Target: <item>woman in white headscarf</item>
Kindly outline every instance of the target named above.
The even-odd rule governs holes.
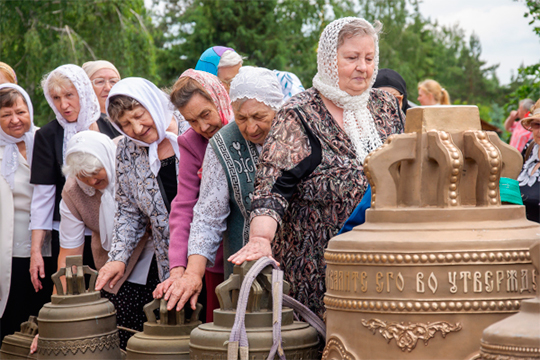
[[[100,270],[107,260],[112,240],[113,225],[116,206],[114,198],[115,184],[115,161],[116,147],[111,139],[107,135],[93,131],[82,131],[73,136],[69,142],[66,151],[66,159],[63,171],[67,179],[62,192],[62,199],[60,203],[61,220],[60,225],[60,251],[58,259],[58,269],[65,267],[65,256],[92,254],[92,259],[96,269]],[[142,249],[139,245],[131,259],[135,264]],[[125,276],[114,289],[105,288],[105,290],[115,293],[126,278]],[[91,241],[86,241],[85,232],[86,227],[92,232]]]
[[[233,80],[229,93],[235,120],[224,127],[209,140],[202,166],[202,176],[199,197],[194,209],[189,236],[188,259],[187,269],[179,281],[177,292],[169,292],[166,297],[170,306],[178,301],[177,308],[182,308],[189,298],[193,310],[202,287],[202,279],[206,267],[212,267],[216,273],[221,273],[221,282],[232,274],[232,265],[228,263],[224,264],[223,259],[239,250],[249,239],[249,218],[255,175],[260,151],[268,133],[277,110],[281,107],[283,96],[279,82],[274,73],[266,68],[243,67]],[[212,283],[205,274],[207,293],[206,321],[211,322],[213,309],[220,307],[215,293],[215,288],[219,283]]]
[[[60,216],[59,205],[65,181],[62,169],[65,160],[67,143],[77,132],[90,129],[98,130],[96,122],[100,115],[99,104],[89,79],[83,69],[75,65],[69,64],[60,66],[45,76],[42,82],[43,91],[48,103],[56,115],[56,119],[48,123],[36,132],[30,183],[35,184],[32,201],[31,210],[32,249],[30,269],[31,278],[36,292],[44,288],[46,293],[51,294],[52,290],[52,283],[49,278],[55,271],[59,248],[59,232]],[[42,253],[46,230],[52,230],[52,245]],[[86,233],[91,236],[91,231]]]
[[[116,198],[117,208],[115,213],[112,240],[108,261],[101,269],[95,287],[99,290],[105,287],[113,288],[125,273],[127,264],[148,228],[151,228],[151,236],[139,259],[137,267],[120,289],[116,297],[110,298],[118,312],[117,323],[122,326],[141,331],[145,320],[143,306],[153,299],[152,292],[159,283],[169,277],[168,249],[169,245],[169,220],[170,202],[176,195],[179,152],[176,133],[166,131],[173,120],[173,108],[167,95],[149,81],[141,78],[126,78],[117,83],[111,91],[107,103],[107,110],[113,126],[125,136],[118,144],[116,159]],[[121,333],[121,346],[125,346],[130,334]]]
[[[318,72],[314,78],[312,88],[295,96],[278,112],[262,150],[252,202],[249,244],[228,259],[236,264],[266,256],[273,256],[283,267],[287,281],[291,282],[291,295],[322,318],[324,313],[325,269],[324,251],[330,238],[336,234],[361,200],[368,185],[363,169],[363,161],[367,155],[381,145],[389,135],[403,131],[404,117],[395,98],[386,92],[371,88],[377,74],[379,22],[373,26],[364,19],[350,17],[332,21],[321,34],[318,52]]]
[[[49,294],[35,294],[28,272],[30,261],[31,233],[28,229],[30,214],[30,204],[34,187],[30,183],[30,168],[35,128],[33,122],[33,108],[30,98],[24,89],[17,85],[9,83],[0,84],[0,222],[0,341],[5,336],[19,330],[21,322],[26,321],[29,315],[36,315],[42,305],[48,301]],[[26,305],[21,308],[21,302]]]

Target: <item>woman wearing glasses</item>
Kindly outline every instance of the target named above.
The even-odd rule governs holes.
[[[527,219],[540,223],[540,183],[539,179],[540,175],[540,100],[531,108],[529,116],[521,120],[521,123],[525,129],[531,131],[533,136],[531,141],[525,145],[523,153],[524,155],[524,164],[521,172],[517,179],[519,183],[521,194],[526,210]]]
[[[120,81],[121,77],[116,67],[108,61],[102,60],[90,61],[83,64],[82,67],[90,79],[95,93],[99,101],[101,116],[97,121],[97,125],[99,128],[99,132],[104,133],[112,139],[120,135],[120,134],[111,124],[107,116],[105,104],[110,91],[115,84]]]

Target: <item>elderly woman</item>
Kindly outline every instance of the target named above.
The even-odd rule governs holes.
[[[100,107],[101,115],[97,122],[100,132],[105,134],[111,138],[115,138],[121,134],[110,123],[106,113],[106,101],[111,89],[121,78],[119,73],[115,66],[108,61],[102,60],[97,61],[90,61],[83,64],[82,67],[92,82],[93,88],[98,99]]]
[[[418,84],[418,100],[422,106],[443,105],[450,105],[450,97],[447,91],[436,81],[431,79],[428,79],[423,81]]]
[[[200,194],[199,199],[193,211],[194,215],[190,230],[188,253],[188,266],[180,282],[180,292],[169,298],[169,303],[179,301],[177,306],[181,309],[189,298],[193,310],[202,287],[202,279],[206,266],[214,266],[223,269],[223,258],[216,256],[223,241],[223,253],[227,257],[239,250],[249,239],[249,217],[251,206],[250,197],[254,190],[253,186],[259,153],[269,131],[276,112],[281,107],[282,99],[280,84],[272,71],[262,68],[247,67],[242,69],[231,84],[230,95],[236,121],[226,126],[210,139],[204,158]],[[213,303],[214,307],[207,306],[207,321],[211,321],[213,310],[219,305]],[[232,273],[232,264],[225,265],[225,279]]]
[[[404,117],[394,98],[386,92],[371,88],[376,76],[378,60],[378,41],[379,23],[375,28],[364,19],[349,17],[330,22],[321,35],[318,54],[318,71],[313,81],[314,87],[293,97],[277,114],[262,150],[252,201],[249,244],[228,259],[235,264],[273,255],[283,268],[286,278],[291,284],[291,295],[321,317],[324,313],[325,273],[324,251],[330,238],[336,234],[362,198],[368,184],[362,165],[366,156],[384,142],[389,135],[402,132]]]
[[[231,48],[220,46],[214,46],[207,49],[201,56],[196,65],[195,70],[207,72],[216,76],[219,78],[228,93],[230,88],[230,84],[232,80],[238,73],[243,63],[242,57]]]
[[[533,138],[525,147],[523,152],[524,156],[524,164],[521,172],[517,179],[521,192],[522,199],[525,206],[527,219],[540,223],[540,183],[539,179],[540,175],[540,100],[538,100],[531,110],[531,114],[527,117],[521,120],[521,124],[533,134]]]
[[[17,84],[17,79],[15,71],[7,64],[3,62],[0,62],[0,84],[9,83]]]
[[[72,64],[60,66],[45,76],[42,85],[45,96],[57,119],[48,123],[36,132],[30,183],[35,185],[32,199],[30,228],[32,232],[32,242],[30,272],[32,281],[36,292],[43,288],[42,280],[47,282],[55,270],[59,249],[60,199],[65,180],[62,171],[62,166],[65,160],[67,143],[78,131],[87,130],[91,128],[97,130],[96,122],[99,117],[99,104],[88,77],[82,68]],[[52,230],[52,255],[48,250],[46,262],[44,262],[42,251],[46,230]],[[52,291],[52,282],[49,288],[45,290],[49,295]],[[91,231],[86,234],[91,236]]]
[[[171,94],[171,101],[184,117],[191,127],[183,135],[178,137],[178,143],[181,156],[179,165],[182,170],[182,174],[178,179],[178,196],[173,200],[170,220],[171,230],[171,242],[169,250],[169,257],[171,273],[171,278],[159,286],[154,293],[155,297],[160,298],[166,293],[165,299],[169,299],[170,294],[178,291],[177,282],[182,276],[187,265],[188,242],[194,207],[199,197],[200,179],[201,170],[205,152],[210,138],[233,118],[233,113],[227,91],[217,77],[206,72],[188,69],[180,77],[174,85]],[[207,271],[206,278],[209,289],[223,281],[222,269],[212,268]],[[174,306],[171,301],[169,308]]]
[[[97,291],[107,286],[112,289],[125,274],[127,265],[148,228],[151,228],[151,235],[130,278],[122,286],[115,297],[110,297],[118,312],[117,317],[118,325],[141,331],[145,320],[143,306],[153,299],[152,292],[157,285],[169,277],[168,251],[169,247],[169,223],[170,201],[176,196],[179,154],[176,133],[166,131],[173,119],[173,113],[168,96],[149,81],[141,78],[126,78],[117,83],[110,93],[107,102],[108,115],[116,129],[125,136],[119,141],[116,156],[116,197],[117,207],[114,217],[114,225],[108,262],[101,268],[96,284]],[[121,333],[121,347],[125,347],[129,335]]]
[[[30,217],[30,205],[34,186],[30,184],[30,165],[34,140],[33,109],[30,98],[24,89],[15,84],[7,83],[0,86],[0,241],[0,339],[19,330],[21,322],[26,321],[29,315],[36,315],[44,303],[48,302],[50,294],[45,293],[35,294],[28,272],[30,261],[31,233],[28,228]]]

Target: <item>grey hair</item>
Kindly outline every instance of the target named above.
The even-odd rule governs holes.
[[[351,21],[342,27],[339,33],[338,38],[338,48],[344,43],[345,39],[355,36],[362,35],[368,35],[372,37],[375,43],[379,42],[378,41],[378,34],[381,32],[383,25],[377,20],[374,22],[372,27],[365,21],[359,19]]]
[[[84,177],[91,176],[99,172],[104,167],[100,160],[93,155],[85,152],[74,152],[66,155],[65,163],[62,169],[63,172],[66,177],[73,177],[80,176]]]
[[[531,99],[527,98],[520,101],[519,106],[524,108],[526,111],[530,111],[534,104],[534,101]]]
[[[243,64],[243,60],[241,56],[236,52],[231,50],[226,50],[222,55],[219,62],[218,67],[218,68],[223,67],[228,67],[235,66],[239,64]]]
[[[71,80],[65,75],[62,72],[53,70],[52,72],[45,74],[41,81],[41,87],[45,90],[46,86],[49,94],[57,94],[64,90],[68,89],[69,87],[74,86]]]
[[[244,98],[239,98],[232,102],[231,105],[234,108],[232,109],[238,111],[243,105],[246,101],[251,100],[251,98],[243,97]],[[272,110],[276,112],[282,107],[279,106],[273,106],[268,104],[264,102],[262,102],[256,99],[253,99],[267,106]]]

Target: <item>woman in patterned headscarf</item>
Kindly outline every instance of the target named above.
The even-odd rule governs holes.
[[[324,313],[325,273],[324,251],[330,238],[334,237],[362,198],[368,183],[363,171],[363,161],[367,155],[381,145],[389,135],[402,132],[404,117],[395,100],[388,93],[372,88],[377,72],[379,22],[373,26],[364,19],[349,17],[334,21],[326,27],[320,38],[318,54],[318,71],[313,81],[314,87],[293,97],[277,114],[261,153],[252,205],[249,244],[228,259],[236,265],[265,256],[273,256],[282,265],[287,281],[291,282],[291,295],[322,318]]]
[[[81,67],[70,64],[61,66],[44,76],[42,83],[44,95],[57,118],[36,131],[30,182],[35,185],[33,195],[31,209],[32,251],[30,269],[31,278],[36,292],[43,288],[42,280],[49,287],[46,292],[50,294],[52,290],[52,283],[49,278],[56,269],[56,261],[59,250],[59,231],[60,216],[59,207],[62,191],[66,180],[62,172],[62,166],[65,161],[67,142],[78,132],[89,129],[98,130],[96,123],[100,115],[99,103],[88,77]],[[42,248],[47,230],[52,230],[52,253],[50,248],[44,247],[48,260],[46,270],[42,252]],[[89,255],[84,260],[86,264],[93,266],[93,258]]]
[[[181,156],[179,165],[183,172],[178,181],[178,194],[172,202],[170,222],[171,230],[171,238],[169,250],[169,257],[171,273],[170,278],[159,286],[154,293],[155,298],[164,296],[168,300],[172,293],[175,298],[178,294],[178,280],[183,276],[187,263],[188,242],[193,214],[193,208],[198,201],[203,159],[210,138],[233,119],[233,114],[228,93],[218,78],[210,73],[191,69],[187,69],[174,84],[170,100],[192,127],[177,139]],[[223,281],[222,269],[212,268],[207,270],[205,276],[210,288]],[[169,309],[177,301],[170,301]],[[218,253],[222,256],[223,252],[220,248]]]

